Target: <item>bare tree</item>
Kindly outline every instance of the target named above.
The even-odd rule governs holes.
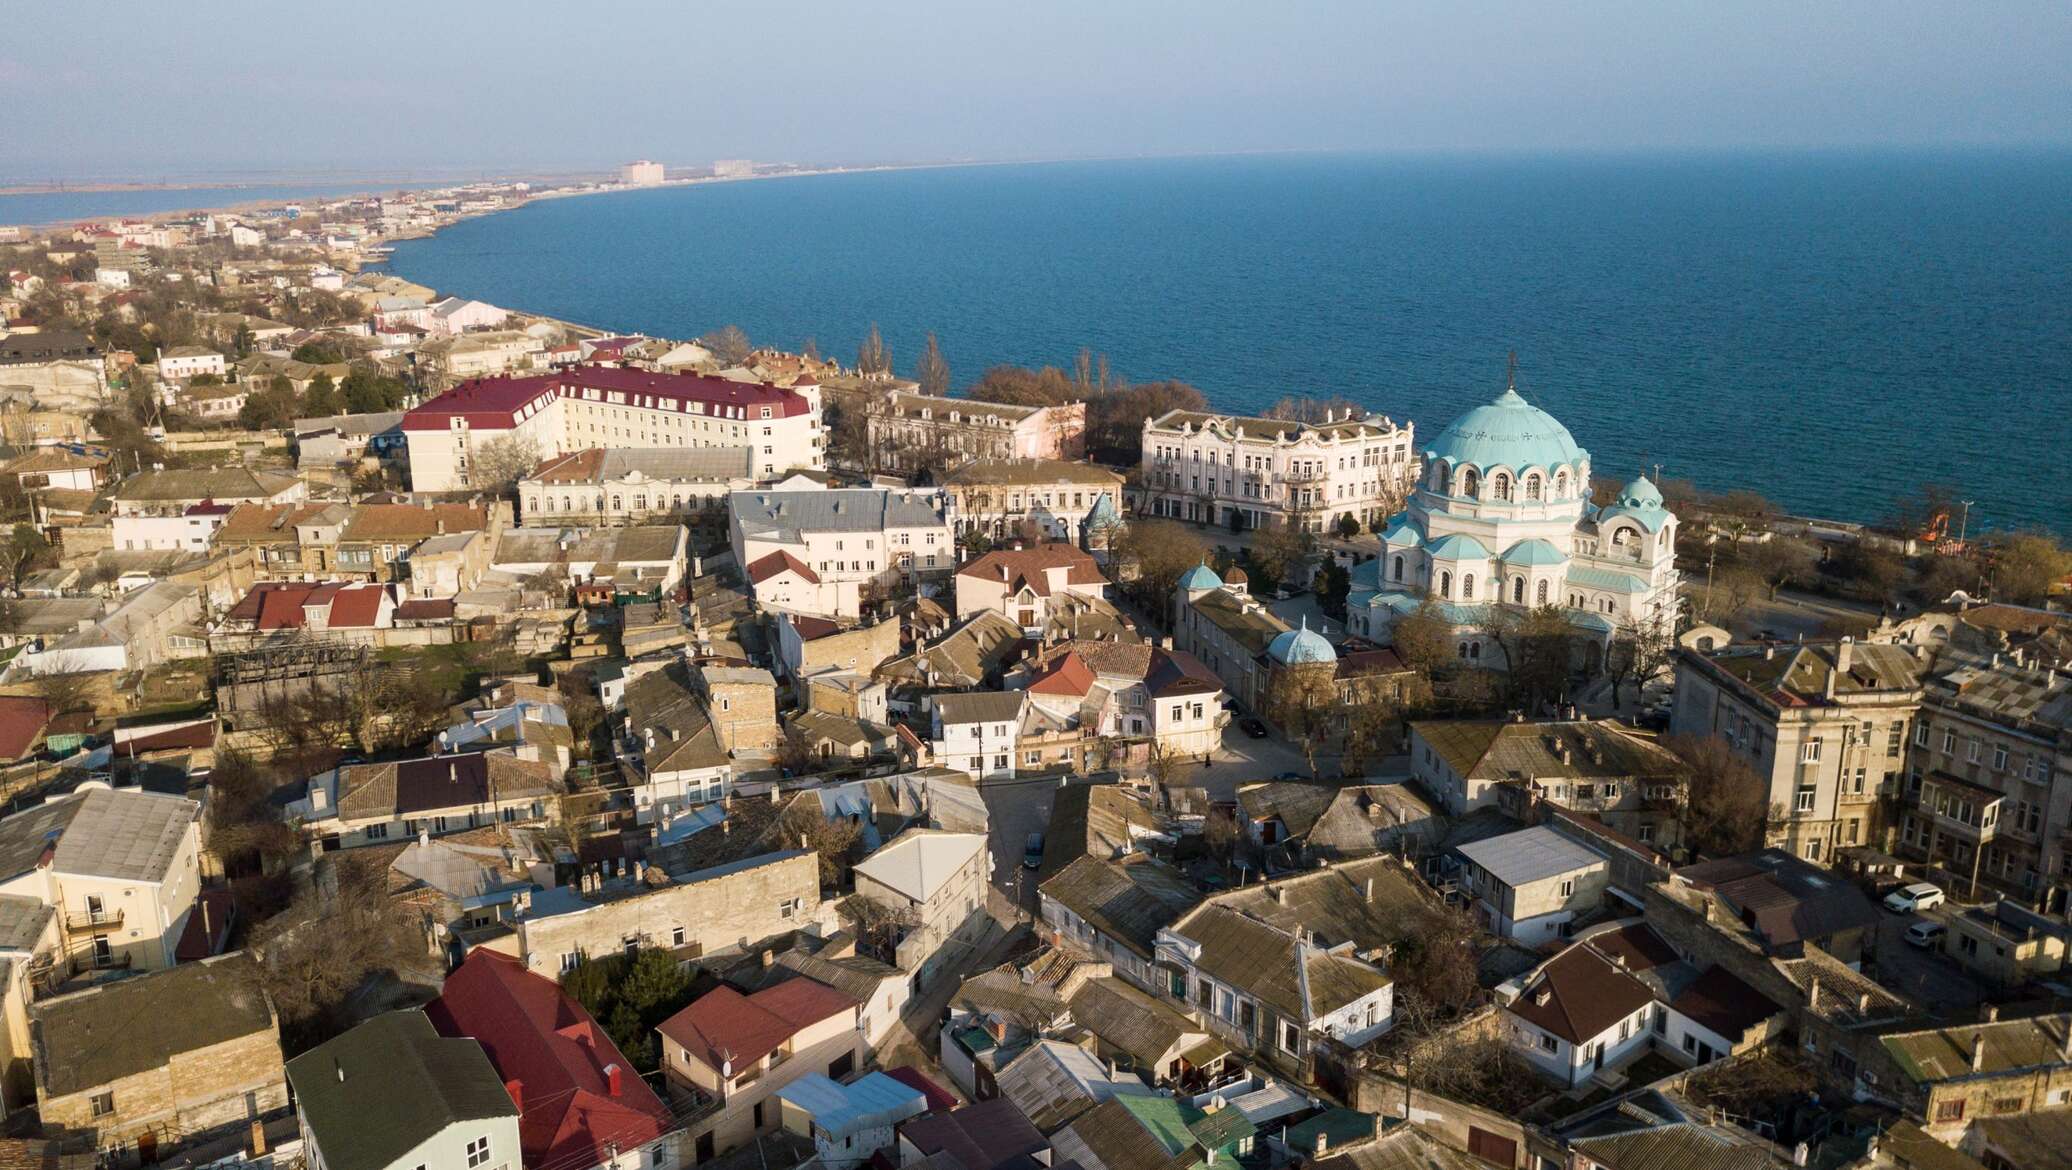
[[[1358,418],[1366,414],[1365,408],[1341,396],[1318,398],[1306,396],[1289,396],[1281,398],[1260,417],[1314,424]]]
[[[822,885],[833,890],[847,887],[856,847],[862,836],[862,825],[848,817],[827,817],[822,811],[816,799],[794,801],[785,812],[781,822],[787,845],[795,841],[817,854]]]
[[[1391,642],[1398,656],[1407,665],[1429,678],[1437,670],[1455,660],[1453,627],[1446,619],[1435,601],[1426,596],[1412,612],[1398,616],[1391,625]]]
[[[1319,757],[1330,748],[1331,724],[1339,708],[1334,663],[1303,663],[1275,667],[1270,676],[1264,701],[1265,713],[1302,752],[1313,779],[1320,778]]]
[[[1744,564],[1765,582],[1770,600],[1775,599],[1780,589],[1789,584],[1806,582],[1815,572],[1820,558],[1818,550],[1807,541],[1790,537],[1775,536],[1768,540],[1747,547],[1742,557]]]
[[[1675,646],[1665,622],[1642,620],[1624,623],[1612,639],[1606,653],[1605,672],[1612,684],[1612,694],[1615,710],[1620,706],[1623,687],[1629,682],[1640,688],[1668,662]]]
[[[1721,736],[1678,735],[1662,742],[1681,759],[1688,770],[1679,807],[1683,841],[1699,853],[1717,856],[1740,854],[1758,847],[1763,839],[1769,805],[1767,784],[1740,753]]]
[[[472,485],[499,493],[507,491],[528,474],[540,463],[542,456],[538,444],[528,437],[512,434],[487,441],[475,450],[469,480]]]
[[[873,321],[866,338],[859,348],[857,366],[859,374],[869,377],[889,375],[892,367],[892,355],[882,338],[877,324]]]
[[[738,366],[752,354],[752,346],[746,333],[737,325],[727,324],[698,338],[696,343],[711,352],[718,363],[723,366]]]
[[[937,396],[946,396],[950,393],[951,379],[950,368],[941,350],[935,333],[928,332],[925,347],[916,372],[916,378],[922,393]]]
[[[421,938],[404,916],[394,914],[385,897],[386,867],[346,854],[332,854],[327,867],[333,880],[315,882],[285,913],[257,931],[252,943],[262,963],[261,977],[290,1039],[290,1050],[306,1048],[350,1026],[349,1002],[371,975],[394,970],[422,956]]]

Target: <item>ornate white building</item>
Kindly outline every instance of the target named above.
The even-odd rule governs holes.
[[[1141,471],[1143,510],[1150,515],[1255,529],[1267,521],[1299,518],[1311,531],[1322,531],[1345,515],[1365,524],[1383,517],[1400,505],[1415,473],[1414,428],[1379,415],[1330,420],[1321,424],[1175,410],[1143,423]]]
[[[1387,522],[1381,557],[1354,568],[1348,601],[1349,631],[1385,643],[1395,617],[1413,611],[1429,595],[1455,628],[1460,657],[1495,667],[1498,651],[1485,635],[1489,607],[1563,606],[1577,626],[1597,636],[1590,644],[1598,654],[1618,633],[1656,623],[1675,627],[1679,578],[1674,559],[1676,520],[1649,479],[1637,477],[1603,508],[1591,505],[1590,457],[1562,424],[1509,388],[1493,401],[1464,413],[1423,450],[1423,473],[1406,509]]]

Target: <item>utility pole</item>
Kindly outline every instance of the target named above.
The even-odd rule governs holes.
[[[1968,538],[1968,517],[1969,509],[1975,501],[1965,500],[1960,502],[1963,509],[1960,525],[1960,538],[1959,543],[1960,547],[1966,546]]]

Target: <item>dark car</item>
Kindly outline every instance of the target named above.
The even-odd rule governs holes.
[[[1240,725],[1243,731],[1249,736],[1256,739],[1265,738],[1270,734],[1267,728],[1258,718],[1246,718]]]

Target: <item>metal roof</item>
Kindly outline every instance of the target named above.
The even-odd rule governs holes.
[[[1458,852],[1502,883],[1514,887],[1581,870],[1608,864],[1604,857],[1563,836],[1548,826],[1541,825],[1519,832],[1459,846]]]

